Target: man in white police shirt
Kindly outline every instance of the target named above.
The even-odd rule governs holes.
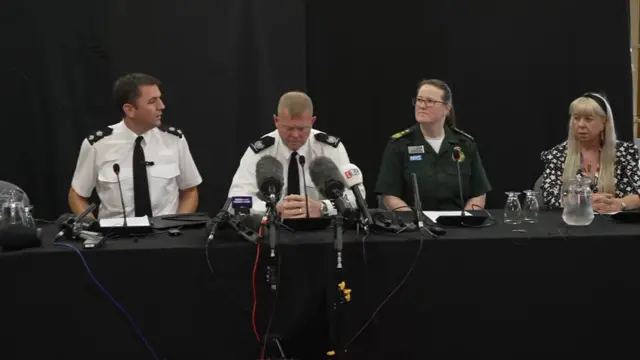
[[[198,204],[198,195],[197,186],[203,181],[193,160],[185,137],[180,129],[160,124],[162,112],[165,108],[158,85],[159,81],[151,76],[143,74],[128,74],[117,80],[113,90],[116,106],[124,114],[121,122],[92,133],[82,143],[68,198],[70,207],[75,214],[80,214],[88,207],[89,197],[95,188],[100,199],[99,218],[121,218],[123,213],[116,170],[118,170],[127,217],[138,216],[158,216],[168,214],[195,212]]]
[[[299,218],[306,217],[305,194],[309,197],[309,217],[317,217],[337,214],[333,204],[318,192],[310,178],[308,168],[313,159],[320,156],[328,157],[339,167],[350,163],[346,149],[338,138],[319,131],[312,128],[315,121],[312,101],[307,95],[301,92],[288,92],[281,97],[278,107],[278,116],[274,115],[276,130],[265,135],[260,139],[251,144],[241,159],[239,167],[234,175],[228,196],[252,196],[253,200],[252,212],[257,213],[264,213],[267,205],[256,196],[259,192],[255,174],[257,161],[264,156],[269,155],[274,157],[283,164],[285,184],[283,190],[283,197],[276,206],[283,218]],[[303,155],[306,160],[305,164],[306,190],[301,193],[304,183],[298,157]],[[345,194],[352,206],[356,208],[356,202],[352,191],[346,189]],[[364,194],[364,186],[360,189]]]

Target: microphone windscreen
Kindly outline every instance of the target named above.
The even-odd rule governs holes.
[[[320,193],[329,199],[333,199],[337,196],[336,192],[342,193],[344,190],[344,185],[340,171],[335,163],[330,159],[326,157],[317,157],[312,160],[309,167],[309,173],[312,181]]]
[[[113,170],[115,173],[119,173],[120,171],[120,167],[118,163],[114,163],[116,164],[113,164]]]
[[[271,189],[273,189],[278,197],[282,190],[284,182],[283,171],[283,167],[282,163],[272,156],[266,155],[259,160],[256,165],[256,177],[258,188],[263,195],[269,195]]]
[[[41,247],[42,243],[40,237],[40,229],[30,228],[18,225],[9,225],[0,230],[0,247],[5,251],[14,251],[28,248]]]
[[[340,172],[347,187],[352,188],[352,187],[363,183],[363,176],[361,171],[356,165],[352,164],[348,164],[340,167]]]

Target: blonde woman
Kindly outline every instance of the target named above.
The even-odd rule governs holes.
[[[540,154],[545,166],[543,174],[542,193],[545,205],[549,208],[561,208],[561,190],[563,182],[574,178],[587,176],[592,180],[593,202],[593,210],[603,213],[622,211],[640,207],[640,174],[638,149],[634,144],[618,141],[616,137],[613,116],[610,105],[604,96],[596,93],[587,93],[573,101],[570,106],[569,135],[566,141]]]

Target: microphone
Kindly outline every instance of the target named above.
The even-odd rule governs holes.
[[[340,213],[347,218],[351,216],[352,210],[351,205],[346,202],[343,196],[345,185],[342,181],[343,177],[335,163],[330,159],[326,157],[316,157],[310,164],[310,168],[309,170],[312,181],[320,193],[333,202],[339,213]]]
[[[284,182],[283,171],[283,164],[274,157],[269,155],[265,155],[256,163],[256,179],[259,190],[257,195],[259,199],[268,203],[275,205],[280,198]]]
[[[306,218],[309,218],[309,209],[307,192],[306,181],[305,171],[304,167],[306,162],[306,158],[302,155],[299,155],[298,159],[300,164],[302,168],[302,171],[303,185],[305,189],[304,192],[305,198],[306,214]]]
[[[73,214],[65,215],[61,216],[58,220],[62,229],[59,233],[58,232],[52,241],[52,244],[56,242],[66,234],[68,230],[71,230],[73,236],[74,234],[80,226],[79,223],[85,219],[97,206],[95,203],[92,203],[80,214],[73,219]]]
[[[459,189],[459,193],[461,204],[464,204],[463,192],[462,188],[461,177],[460,168],[461,154],[461,150],[459,146],[454,146],[453,151],[452,157],[456,163]],[[461,215],[459,216],[463,216],[465,215],[464,210],[464,205],[461,210]]]
[[[351,189],[355,196],[357,205],[360,209],[361,213],[364,218],[362,222],[365,227],[371,224],[373,224],[373,220],[370,214],[365,198],[360,190],[360,187],[363,183],[363,176],[361,171],[356,165],[352,164],[348,164],[340,167],[340,171],[343,176],[343,180],[347,187]]]
[[[425,215],[423,214],[418,185],[417,176],[415,173],[411,173],[412,185],[414,197],[414,204],[418,229],[424,229],[428,231],[433,236],[446,234],[445,230],[439,227],[432,224],[425,225],[424,220]]]
[[[127,227],[126,212],[121,185],[120,176],[119,178],[120,169],[120,165],[116,162],[113,166],[113,170],[117,177],[117,179],[120,195],[122,208],[123,210],[123,227]]]
[[[212,228],[208,237],[207,242],[213,241],[216,232],[221,222],[227,221],[230,216],[228,210],[232,201],[232,197],[228,197],[226,201],[219,213],[215,217],[212,222]]]
[[[461,207],[461,211],[460,215],[450,215],[440,216],[436,219],[437,223],[446,226],[454,226],[458,227],[463,226],[479,226],[483,224],[487,218],[487,216],[481,215],[465,215],[464,204],[465,204],[463,194],[460,168],[460,164],[464,159],[464,155],[460,147],[461,146],[454,146],[452,155],[452,159],[456,162],[457,174]]]

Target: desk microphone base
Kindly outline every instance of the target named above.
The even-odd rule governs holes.
[[[435,221],[440,225],[450,227],[469,227],[480,226],[484,224],[488,217],[485,215],[450,215],[446,216],[439,216]]]

